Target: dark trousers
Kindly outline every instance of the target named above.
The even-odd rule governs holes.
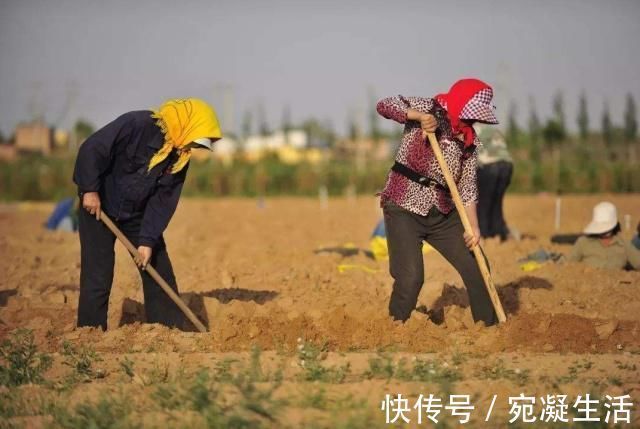
[[[80,290],[78,310],[78,327],[89,326],[107,329],[107,322],[108,302],[113,280],[115,259],[114,244],[116,238],[106,226],[82,208],[79,214],[79,232],[81,248],[81,261]],[[176,305],[146,271],[139,270],[142,280],[145,305],[146,321],[150,323],[160,323],[171,327],[182,326],[182,314]],[[177,286],[175,277],[164,241],[162,238],[153,249],[152,256],[150,263],[177,293]],[[137,247],[141,220],[135,219],[124,222],[116,222],[118,226],[131,242]]]
[[[504,218],[503,207],[504,196],[510,183],[513,171],[513,164],[506,161],[500,161],[482,166],[478,170],[478,187],[479,191],[478,212],[478,218],[480,230],[483,237],[492,237],[499,236],[503,241],[507,239],[509,231]]]
[[[484,321],[487,326],[495,324],[497,319],[481,273],[471,251],[466,247],[463,236],[464,230],[458,213],[455,209],[446,216],[433,207],[427,216],[421,216],[408,211],[390,202],[386,202],[383,208],[390,262],[390,274],[395,279],[389,305],[389,313],[396,320],[406,321],[414,310],[424,281],[424,268],[422,250],[422,244],[425,240],[442,255],[460,274],[468,293],[472,314],[475,321]]]

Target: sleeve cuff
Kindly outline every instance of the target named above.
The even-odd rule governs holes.
[[[140,237],[138,241],[138,246],[145,246],[153,248],[157,242],[157,240],[155,240],[149,237]]]
[[[81,196],[87,193],[95,192],[99,192],[99,190],[98,189],[88,188],[82,188],[78,187],[78,196],[82,197]]]

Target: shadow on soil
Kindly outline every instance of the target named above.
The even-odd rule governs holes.
[[[259,305],[263,304],[274,299],[279,293],[275,291],[259,290],[253,290],[238,288],[223,288],[209,291],[196,293],[191,291],[180,295],[190,309],[209,330],[209,319],[204,302],[204,298],[216,298],[221,304],[226,304],[234,300],[249,302],[254,302]],[[122,305],[122,314],[119,326],[122,326],[135,323],[144,323],[145,319],[144,304],[126,297]],[[181,329],[185,331],[197,331],[194,325],[186,319]]]
[[[514,281],[497,287],[497,291],[506,314],[511,315],[517,314],[520,308],[520,289],[541,289],[550,290],[554,287],[548,280],[532,276],[524,276]],[[428,309],[424,306],[420,306],[415,310],[428,315],[435,324],[439,325],[444,322],[444,315],[446,307],[455,306],[463,308],[469,307],[469,300],[466,289],[457,287],[449,284],[445,284],[442,294],[435,302],[432,308]]]
[[[0,307],[2,307],[6,306],[10,297],[16,295],[17,293],[17,289],[7,289],[9,290],[4,290],[0,291]]]

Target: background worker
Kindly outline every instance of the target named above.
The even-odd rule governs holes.
[[[499,130],[484,128],[480,133],[480,139],[482,143],[478,151],[478,190],[479,194],[478,207],[478,217],[481,236],[485,238],[500,237],[500,241],[505,241],[509,235],[509,229],[504,218],[503,203],[506,191],[510,183],[513,172],[513,161],[509,153],[504,136]]]
[[[640,250],[630,241],[623,238],[620,233],[621,228],[618,221],[616,206],[609,202],[602,202],[594,206],[592,220],[583,231],[585,235],[579,238],[574,245],[568,259],[572,262],[581,262],[593,267],[613,269],[631,269],[640,270]]]
[[[173,327],[182,325],[182,314],[176,305],[144,269],[149,262],[177,293],[177,285],[163,237],[163,233],[176,209],[187,171],[192,149],[204,148],[211,149],[213,142],[221,138],[220,128],[214,109],[202,100],[191,98],[167,101],[156,111],[133,111],[124,114],[89,137],[80,147],[76,161],[73,179],[78,188],[83,208],[79,215],[79,232],[81,247],[81,266],[78,326],[98,326],[106,330],[109,294],[112,286],[115,257],[114,251],[115,235],[99,220],[102,210],[110,217],[137,248],[140,257],[136,260],[142,277],[146,319],[147,323],[159,323]]]

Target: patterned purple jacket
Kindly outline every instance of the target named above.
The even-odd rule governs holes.
[[[446,185],[444,177],[429,143],[423,139],[419,122],[407,120],[407,112],[409,108],[425,113],[433,113],[434,108],[441,108],[432,98],[395,96],[380,100],[377,105],[377,112],[384,117],[405,125],[402,141],[394,160],[425,176],[435,180],[441,184]],[[426,187],[410,180],[401,174],[391,171],[381,195],[381,204],[390,201],[403,208],[419,215],[426,216],[431,208],[435,206],[441,212],[446,214],[456,208],[449,194],[440,189]],[[476,136],[472,154],[465,154],[462,141],[446,132],[438,132],[438,140],[448,167],[457,185],[464,206],[477,202],[478,195],[476,171],[477,161],[477,153],[476,146],[480,143]]]

